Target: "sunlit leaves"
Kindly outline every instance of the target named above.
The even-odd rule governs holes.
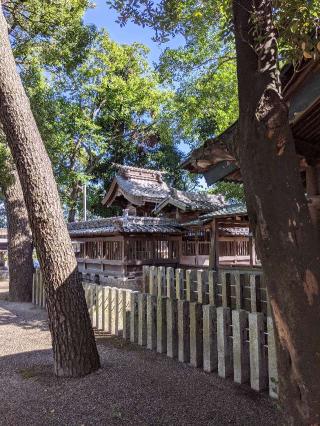
[[[57,65],[53,65],[44,71],[36,61],[22,73],[40,129],[50,154],[64,202],[68,205],[75,203],[71,198],[75,188],[81,188],[82,183],[89,182],[88,194],[97,193],[102,194],[104,188],[108,187],[113,171],[112,163],[121,163],[166,169],[172,172],[172,176],[181,176],[176,171],[180,158],[180,152],[176,150],[170,129],[165,127],[162,111],[172,97],[171,91],[159,90],[158,75],[149,67],[146,57],[148,51],[146,47],[135,43],[131,45],[121,45],[113,41],[105,31],[96,31],[94,39],[88,47],[84,59],[72,68],[66,66],[63,57]],[[93,195],[92,199],[95,203],[99,198]],[[99,203],[94,207],[99,211]],[[78,202],[81,195],[77,194]]]

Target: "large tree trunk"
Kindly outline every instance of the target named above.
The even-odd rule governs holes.
[[[233,4],[237,57],[240,111],[239,126],[239,154],[250,219],[256,230],[256,237],[264,272],[278,335],[278,345],[277,349],[280,378],[280,396],[291,422],[297,424],[320,424],[320,334],[319,330],[320,318],[320,264],[319,259],[320,245],[309,215],[307,204],[299,172],[298,163],[288,118],[287,107],[281,95],[281,88],[277,66],[277,55],[276,34],[272,21],[272,0],[234,0]]]
[[[9,276],[9,296],[11,301],[20,302],[30,302],[32,297],[33,261],[32,255],[33,251],[32,233],[29,225],[28,216],[18,175],[15,169],[9,184],[4,187],[4,192],[8,226],[8,244]]]
[[[78,276],[77,264],[63,216],[56,185],[53,174],[52,167],[31,111],[30,106],[17,71],[8,37],[7,25],[0,5],[0,119],[18,171],[29,217],[30,224],[44,277],[49,323],[52,339],[54,358],[54,368],[56,375],[76,377],[87,374],[99,368],[99,358],[85,300],[83,289]]]

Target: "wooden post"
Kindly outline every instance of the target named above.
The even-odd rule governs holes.
[[[275,337],[274,326],[272,317],[269,316],[267,319],[268,341],[268,366],[269,388],[269,395],[273,398],[278,398],[278,376],[277,361],[276,352]]]
[[[217,335],[216,312],[216,307],[212,305],[203,305],[203,365],[204,371],[209,372],[216,370],[218,365],[217,346]]]
[[[189,302],[182,300],[177,300],[178,318],[178,358],[180,362],[190,362],[190,331],[189,326],[190,322],[189,315]]]
[[[138,338],[138,296],[139,292],[131,292],[130,297],[131,295],[131,299],[130,308],[131,308],[130,315],[130,341],[134,343],[135,342],[137,342]]]
[[[111,287],[107,286],[103,286],[103,303],[102,316],[103,330],[109,333],[111,332]]]
[[[151,350],[155,350],[157,346],[157,299],[155,296],[151,295],[147,295],[147,348]]]
[[[226,378],[232,375],[233,368],[232,349],[232,344],[229,331],[231,322],[231,313],[230,308],[218,307],[217,310],[217,337],[218,359],[218,373],[220,377]]]
[[[156,296],[157,294],[157,274],[158,272],[156,267],[155,266],[151,266],[149,269],[149,293]]]
[[[183,274],[183,270],[181,269],[176,269],[176,277],[175,275],[176,283],[176,297],[179,301],[180,300],[184,299],[184,289]]]
[[[166,288],[166,282],[165,269],[163,266],[159,266],[158,269],[158,281],[157,292],[157,296],[160,297],[164,296],[165,286]]]
[[[122,290],[122,335],[123,339],[128,340],[130,337],[130,304],[131,298],[130,293],[131,295],[131,290]]]
[[[103,328],[102,315],[103,317],[103,288],[102,286],[98,286],[97,291],[97,308],[96,306],[97,314],[97,328],[98,330],[102,330]]]
[[[231,293],[230,284],[227,280],[227,272],[226,274],[225,272],[221,274],[222,290],[222,305],[225,309],[226,308],[230,307],[230,299]]]
[[[252,314],[261,310],[260,303],[258,296],[258,292],[256,278],[257,276],[254,274],[250,274],[250,289],[251,309]]]
[[[203,364],[203,337],[202,330],[203,326],[202,321],[202,305],[196,302],[189,303],[190,315],[190,364],[195,367],[201,367]]]
[[[114,287],[113,287],[111,291],[111,334],[118,336],[118,330],[119,332],[118,325],[118,320],[119,314],[118,310],[119,306],[118,295],[118,288]]]
[[[244,276],[239,273],[240,272],[233,272],[231,276],[233,280],[233,282],[235,286],[236,306],[236,309],[239,310],[243,308],[243,283],[241,278]]]
[[[207,295],[205,289],[204,275],[204,271],[202,270],[198,270],[197,273],[197,293],[198,303],[202,304],[206,304],[207,302]]]
[[[192,271],[190,270],[186,270],[186,300],[190,302],[193,302],[194,300],[194,293],[192,287]]]
[[[267,384],[267,374],[264,343],[265,345],[264,328],[264,313],[249,313],[249,329],[250,351],[250,376],[251,388],[255,390],[260,391],[266,388]]]
[[[233,357],[234,377],[234,381],[238,383],[244,383],[249,381],[250,375],[249,345],[246,338],[247,334],[246,331],[248,320],[248,313],[243,310],[232,310],[233,350]]]
[[[160,297],[158,297],[157,300],[157,352],[161,353],[165,353],[167,349],[167,338],[166,333],[167,329],[166,318],[166,298]]]
[[[124,311],[123,311],[125,308],[125,300],[124,300],[126,296],[124,291],[122,289],[118,289],[118,335],[121,336],[123,335],[124,321],[123,323],[124,317]]]
[[[250,237],[249,235],[249,245],[250,261],[250,265],[251,267],[255,266],[256,262],[256,255],[255,244],[255,240],[252,234]]]
[[[174,270],[172,267],[168,267],[166,273],[167,292],[166,296],[169,298],[173,299],[176,298],[175,285],[175,277]]]
[[[209,271],[208,273],[208,277],[209,297],[209,304],[214,305],[212,306],[217,306],[217,272],[213,271]]]
[[[147,301],[146,294],[142,293],[141,293],[139,294],[138,295],[138,344],[144,347],[147,343]]]
[[[146,265],[144,265],[143,268],[143,274],[142,289],[143,293],[149,293],[149,281],[150,267]]]
[[[210,242],[209,263],[209,269],[213,269],[217,271],[218,269],[219,263],[218,242],[218,225],[215,218],[214,218],[212,222],[211,238]]]
[[[168,297],[166,301],[167,305],[167,313],[166,311],[167,317],[167,356],[174,358],[178,356],[178,334],[177,301],[174,299],[170,299]]]

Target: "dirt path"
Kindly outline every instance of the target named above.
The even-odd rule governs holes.
[[[267,396],[261,395],[244,386],[235,385],[232,381],[219,379],[215,374],[208,374],[158,354],[140,348],[117,339],[104,336],[97,338],[102,362],[102,370],[80,380],[76,379],[55,379],[52,374],[52,357],[50,347],[50,337],[47,327],[45,313],[29,304],[19,304],[6,302],[4,285],[0,284],[0,426],[39,425],[176,425],[282,425],[282,419],[276,407]]]

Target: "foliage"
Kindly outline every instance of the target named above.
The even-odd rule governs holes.
[[[110,39],[109,35],[103,31],[96,31],[87,49],[85,58],[75,67],[70,68],[62,62],[44,71],[39,62],[33,58],[33,63],[22,72],[23,78],[37,122],[53,163],[63,201],[71,209],[81,209],[81,188],[84,183],[88,183],[89,206],[98,214],[106,214],[105,208],[101,209],[102,194],[109,185],[114,172],[113,163],[143,166],[167,170],[169,180],[180,186],[182,173],[177,167],[181,159],[181,154],[177,147],[163,110],[171,101],[172,95],[170,91],[160,90],[157,72],[151,71],[146,59],[147,49],[143,46],[135,43],[131,45],[120,45]]]
[[[61,56],[63,50],[64,57],[68,59],[68,63],[77,62],[83,53],[83,49],[87,43],[87,39],[90,35],[90,28],[82,25],[82,17],[85,10],[92,5],[89,0],[52,0],[48,1],[38,0],[8,0],[2,5],[8,25],[10,37],[15,57],[17,62],[20,66],[24,66],[30,59],[35,52],[43,57],[44,63],[50,63],[58,61]]]
[[[8,24],[9,33],[14,55],[22,77],[29,72],[36,71],[32,84],[34,83],[38,75],[37,73],[40,66],[44,67],[53,66],[64,60],[65,66],[71,67],[82,59],[86,52],[86,46],[90,43],[92,28],[83,26],[82,21],[83,12],[90,6],[89,0],[53,0],[49,1],[37,0],[8,0],[2,3],[2,8]],[[5,141],[4,136],[0,140],[0,161],[1,165],[0,184],[2,189],[9,184],[11,179],[10,164],[12,160]],[[42,113],[42,122],[46,118],[48,123],[53,120],[52,110],[43,108]],[[40,102],[38,106],[39,112],[41,106],[45,107],[49,105]],[[40,100],[39,95],[35,102]],[[43,80],[39,83],[43,86]]]
[[[227,201],[228,200],[234,202],[245,202],[245,197],[243,185],[239,183],[230,182],[226,181],[222,181],[217,183],[207,191],[210,194],[223,194]]]
[[[119,12],[119,21],[123,26],[128,20],[132,20],[137,24],[149,26],[155,30],[156,40],[163,41],[177,34],[181,34],[187,39],[191,36],[199,38],[219,25],[219,33],[221,38],[229,42],[232,38],[232,0],[205,0],[200,2],[196,0],[177,1],[173,0],[160,0],[156,2],[152,0],[108,0],[109,4]],[[301,59],[303,51],[312,52],[317,42],[317,36],[319,28],[319,16],[320,4],[319,0],[308,1],[294,0],[289,2],[284,0],[274,0],[273,18],[278,32],[279,52],[282,59],[288,61]],[[253,21],[259,18],[253,9],[252,14]],[[302,46],[303,41],[306,45]]]
[[[219,134],[236,120],[238,115],[238,105],[236,75],[236,67],[234,61],[230,59],[213,69],[206,69],[199,73],[195,76],[191,73],[185,76],[184,80],[174,83],[179,85],[176,90],[174,101],[171,106],[171,110],[172,126],[176,133],[178,138],[187,142],[192,146],[200,143]],[[176,63],[178,73],[180,64]]]

